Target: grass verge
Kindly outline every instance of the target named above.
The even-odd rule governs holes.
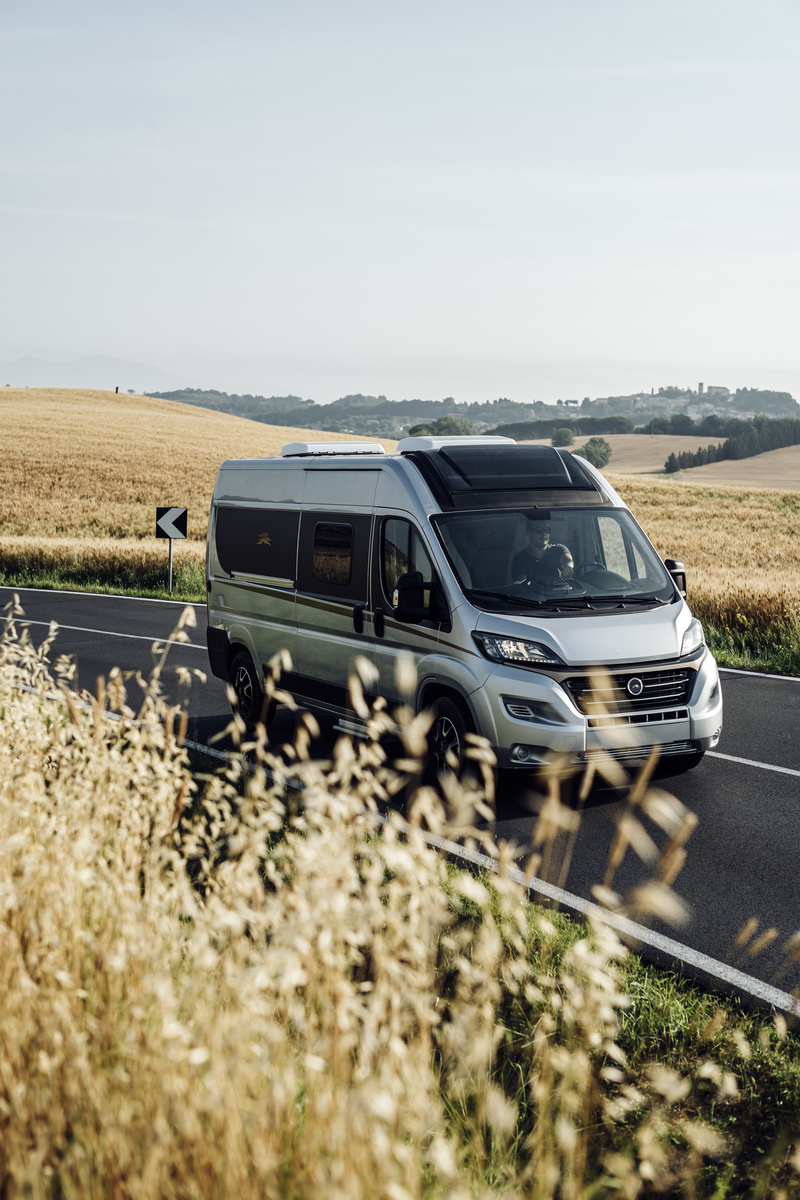
[[[744,596],[733,602],[721,602],[699,594],[690,596],[691,609],[703,624],[706,640],[720,665],[787,675],[800,675],[800,610],[795,602],[785,603],[760,597],[750,602]]]
[[[202,556],[194,547],[188,552],[176,550],[173,562],[173,591],[167,591],[168,568],[166,542],[157,548],[134,543],[92,542],[67,542],[51,544],[7,539],[0,546],[0,586],[83,591],[205,603],[205,568]]]

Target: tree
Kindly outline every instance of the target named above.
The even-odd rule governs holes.
[[[572,429],[566,426],[562,426],[554,430],[551,440],[552,447],[566,447],[574,444],[574,435]]]
[[[612,453],[612,448],[605,438],[595,436],[589,439],[581,449],[575,453],[584,458],[594,466],[599,469],[605,467],[609,461]]]
[[[411,427],[408,432],[408,436],[452,436],[475,435],[477,432],[473,423],[467,418],[449,415],[431,421],[420,423]]]
[[[658,395],[665,398],[674,399],[680,398],[686,394],[687,389],[673,385],[666,387],[659,387],[658,391]]]
[[[679,435],[684,436],[693,434],[696,430],[696,425],[692,418],[686,413],[675,413],[670,419],[670,433],[674,435]]]

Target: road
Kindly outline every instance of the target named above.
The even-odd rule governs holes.
[[[775,927],[779,933],[772,945],[753,959],[742,953],[734,965],[765,982],[776,972],[783,958],[780,947],[800,926],[800,898],[797,883],[800,860],[800,741],[796,734],[800,704],[800,680],[723,670],[724,730],[720,744],[693,772],[659,782],[700,818],[688,846],[689,857],[675,887],[691,909],[690,923],[677,930],[654,923],[654,927],[716,960],[731,961],[733,940],[746,919],[757,918],[760,932]],[[19,593],[34,642],[42,641],[52,619],[60,625],[54,653],[75,656],[78,688],[93,691],[98,675],[107,676],[112,665],[148,674],[153,664],[152,643],[170,636],[184,604],[21,588]],[[593,885],[602,881],[618,818],[625,806],[624,797],[610,790],[595,789],[587,802],[564,887],[588,899]],[[170,701],[183,703],[189,711],[188,738],[204,744],[227,724],[231,716],[223,683],[209,674],[205,686],[196,680],[188,695],[168,669],[164,682]],[[515,786],[505,782],[498,804],[497,836],[529,847],[538,799],[522,781]],[[171,648],[170,665],[208,670],[205,642],[206,606],[196,604],[197,627],[189,630],[190,643]],[[614,881],[618,889],[630,888],[645,878],[648,871],[629,853]],[[281,741],[291,737],[291,715],[282,709],[274,731]],[[800,967],[797,963],[779,985],[787,991],[800,984]],[[13,591],[0,588],[0,607],[9,602]]]

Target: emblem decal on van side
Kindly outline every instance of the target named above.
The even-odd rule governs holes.
[[[257,545],[264,545],[271,546],[271,540],[269,532],[264,532],[260,534],[257,540]]]

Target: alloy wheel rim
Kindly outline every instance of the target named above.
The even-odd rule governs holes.
[[[234,683],[234,689],[236,693],[238,705],[243,716],[248,717],[251,711],[253,703],[253,683],[249,672],[244,666],[240,666],[237,671]]]
[[[434,733],[434,744],[437,767],[440,772],[454,770],[448,759],[448,754],[452,754],[460,763],[460,741],[457,728],[448,716],[440,716],[436,721]]]

